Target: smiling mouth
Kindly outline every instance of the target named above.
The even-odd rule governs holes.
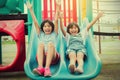
[[[72,34],[76,34],[76,32],[72,32]]]
[[[47,31],[47,33],[52,31],[48,30],[45,30],[46,33]]]

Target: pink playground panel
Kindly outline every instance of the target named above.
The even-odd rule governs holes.
[[[24,67],[25,55],[25,39],[24,24],[24,20],[2,20],[4,21],[0,21],[0,33],[6,33],[11,36],[13,36],[11,37],[15,40],[17,47],[17,49],[16,56],[13,62],[10,64],[9,65],[0,67],[0,72],[8,72],[19,71],[23,71],[24,70],[23,65]],[[4,54],[3,52],[2,54]]]
[[[62,12],[65,14],[63,15],[64,19],[64,24],[66,27],[67,23],[73,22],[71,21],[77,22],[77,17],[78,19],[77,12],[77,7],[78,3],[77,5],[77,0],[60,0],[64,2],[63,3],[61,7],[61,12]],[[43,1],[42,5],[43,3],[42,9],[43,7],[42,14],[42,18],[43,20],[47,19],[54,20],[54,18],[56,7],[55,0],[43,0]]]

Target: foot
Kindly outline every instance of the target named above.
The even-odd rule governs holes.
[[[46,77],[50,77],[51,75],[50,68],[45,68],[44,76]]]
[[[75,69],[75,73],[76,72],[80,74],[82,74],[84,72],[82,67],[78,67]]]
[[[44,68],[43,67],[39,67],[34,69],[33,68],[33,73],[41,75],[44,75]]]
[[[69,67],[68,67],[71,73],[74,73],[75,71],[75,65],[73,64],[69,64]]]

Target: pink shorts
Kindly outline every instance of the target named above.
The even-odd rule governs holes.
[[[56,52],[56,58],[52,60],[51,65],[52,65],[56,64],[59,60],[60,59],[60,55]],[[45,53],[43,63],[44,66],[46,62],[46,57],[47,53]],[[38,58],[38,57],[39,56],[35,57]]]

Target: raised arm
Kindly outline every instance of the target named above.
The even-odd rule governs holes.
[[[61,4],[61,0],[56,0],[56,19],[58,20],[59,18],[60,22],[60,28],[64,36],[66,36],[66,32],[63,27],[64,27],[63,24],[62,18],[62,14],[60,10]]]
[[[59,17],[60,21],[60,27],[62,32],[65,37],[66,35],[66,31],[64,29],[62,18],[62,14],[60,14],[60,19]]]
[[[99,12],[96,18],[93,19],[92,22],[87,25],[87,30],[88,32],[90,28],[95,24],[98,19],[99,21],[99,19],[103,14],[103,12]]]
[[[36,30],[37,34],[41,33],[40,32],[39,24],[38,24],[37,20],[33,11],[32,6],[28,0],[26,3],[26,5],[29,10],[33,20]]]
[[[56,0],[56,11],[55,16],[54,23],[55,27],[54,30],[58,35],[58,21],[60,9],[61,5],[60,4],[61,0]]]

